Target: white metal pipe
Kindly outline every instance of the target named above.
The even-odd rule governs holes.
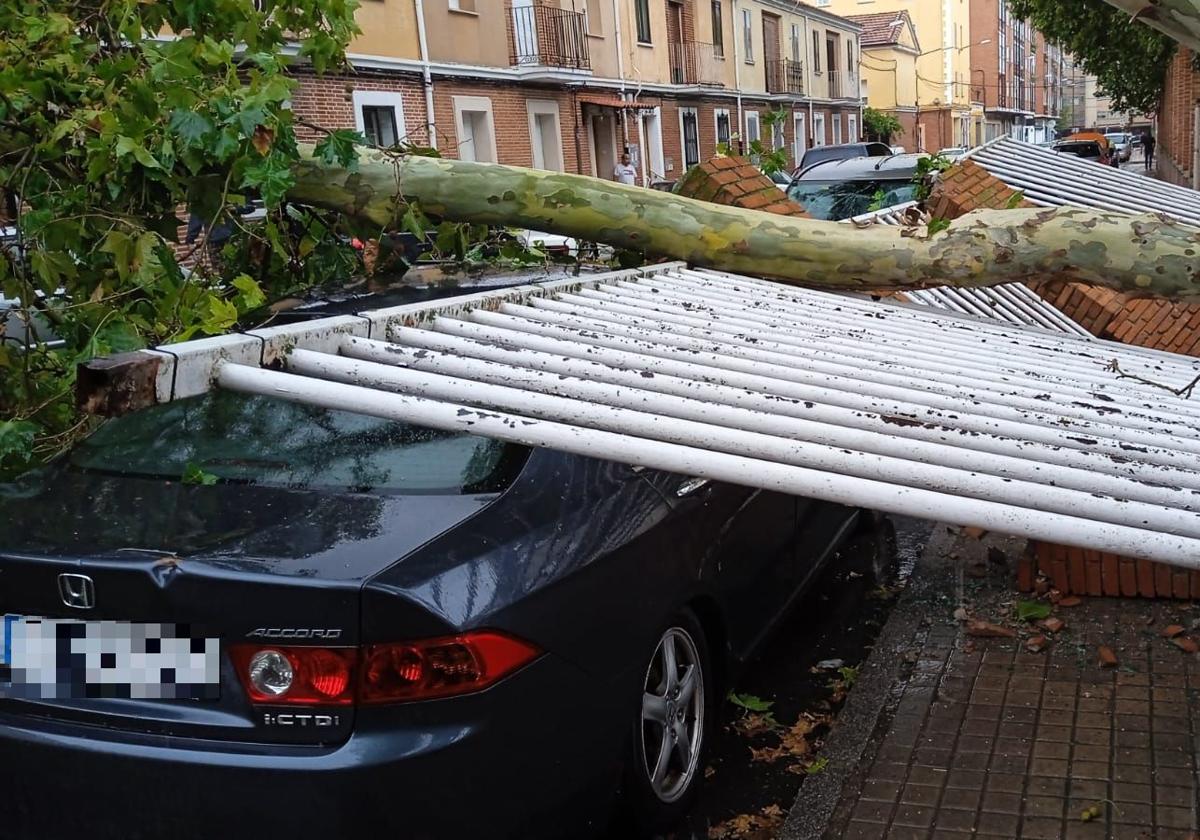
[[[864,298],[814,289],[800,289],[782,284],[708,269],[700,270],[682,268],[656,275],[659,282],[691,281],[695,284],[704,284],[744,300],[757,307],[779,304],[791,307],[813,308],[832,313],[856,311],[867,317],[877,317],[883,312],[898,330],[901,321],[916,321],[924,325],[937,325],[942,319],[911,307],[885,307]],[[1102,365],[1115,356],[1124,359],[1143,358],[1170,369],[1200,373],[1200,362],[1181,355],[1139,346],[1102,342],[1071,335],[1046,335],[1044,331],[996,322],[982,323],[975,319],[957,321],[951,326],[959,333],[969,333],[991,339],[1008,338],[1015,342],[1014,349],[1044,353],[1062,353],[1053,345],[1074,349],[1070,355]]]
[[[782,365],[805,365],[813,371],[855,380],[860,389],[876,388],[883,396],[882,389],[896,389],[892,394],[914,390],[937,396],[942,400],[955,401],[965,392],[974,402],[989,404],[973,409],[975,413],[1029,420],[1108,438],[1117,443],[1129,428],[1137,428],[1147,444],[1173,451],[1170,463],[1182,452],[1200,457],[1200,439],[1185,438],[1172,434],[1179,424],[1149,420],[1129,411],[1123,412],[1120,425],[1109,422],[1101,410],[1057,403],[1019,395],[1018,389],[1006,391],[961,376],[959,385],[924,379],[920,369],[908,375],[855,366],[838,361],[818,361],[819,351],[804,352],[773,340],[754,340],[664,321],[641,326],[647,320],[628,315],[623,319],[638,326],[625,326],[598,308],[592,311],[578,307],[573,315],[554,309],[562,303],[554,302],[541,307],[502,303],[499,312],[532,322],[549,324],[584,332],[601,331],[609,335],[667,343],[695,351],[715,351],[742,359],[770,361]]]
[[[793,359],[784,358],[783,362],[774,361],[770,354],[753,352],[736,346],[687,341],[671,335],[670,342],[633,338],[587,328],[567,327],[496,312],[474,311],[470,316],[475,322],[580,342],[693,360],[703,359],[706,364],[746,372],[790,373],[790,378],[887,400],[924,403],[928,407],[1022,424],[1027,437],[1063,446],[1091,449],[1118,457],[1128,457],[1130,446],[1121,439],[1102,436],[1092,431],[1072,431],[1070,425],[1052,417],[974,401],[960,396],[948,396],[826,375],[801,369]],[[1195,458],[1152,442],[1138,449],[1138,459],[1161,466],[1191,466]],[[1088,430],[1100,428],[1098,424],[1089,424]],[[971,417],[964,417],[964,427]]]
[[[654,328],[661,323],[675,324],[738,343],[752,342],[756,346],[792,353],[801,347],[806,358],[844,365],[853,360],[852,367],[905,376],[937,374],[936,385],[944,390],[951,386],[992,391],[1023,398],[1026,406],[1045,410],[1047,388],[1062,399],[1052,411],[1073,416],[1115,415],[1119,411],[1128,418],[1139,417],[1150,422],[1175,423],[1180,415],[1200,422],[1200,403],[1194,404],[1163,391],[1152,393],[1143,385],[1117,380],[1111,373],[1064,370],[1052,364],[1007,363],[994,351],[985,356],[977,350],[966,352],[939,346],[935,336],[920,342],[893,340],[871,328],[830,332],[811,314],[794,318],[734,309],[708,297],[634,285],[618,284],[529,302],[530,306]]]
[[[935,492],[690,447],[541,420],[517,414],[484,410],[403,394],[391,393],[223,362],[217,368],[217,383],[223,388],[337,410],[346,410],[453,432],[481,435],[515,444],[548,447],[573,454],[793,494],[841,504],[866,507],[888,513],[977,526],[992,531],[1163,562],[1185,568],[1200,568],[1200,540]]]
[[[1089,476],[1112,477],[1130,486],[1128,498],[1189,509],[1200,501],[1200,473],[1165,467],[1150,467],[1128,459],[1115,459],[1098,452],[1061,447],[1000,434],[1005,431],[1024,431],[1019,424],[967,423],[974,428],[963,428],[961,418],[948,421],[943,413],[912,404],[879,401],[757,374],[737,373],[694,363],[525,334],[464,321],[439,319],[433,331],[393,326],[392,340],[415,347],[451,352],[624,386],[634,386],[782,414],[836,430],[860,428],[882,434],[888,441],[900,437],[946,447],[953,452],[936,458],[997,474],[1029,466],[1035,475],[1049,469],[1067,486],[1117,493],[1113,484],[1093,485]],[[396,345],[384,344],[369,356],[376,361],[401,351]],[[351,337],[342,347],[353,355],[373,343]],[[1069,483],[1078,475],[1079,485]],[[940,425],[952,421],[960,426]]]
[[[714,277],[684,269],[655,277],[653,283],[717,297],[732,305],[797,314],[816,315],[845,329],[874,329],[872,321],[886,320],[890,335],[925,336],[934,335],[940,342],[969,348],[995,350],[996,345],[1006,342],[1004,352],[1022,358],[1046,360],[1065,367],[1094,372],[1116,357],[1128,365],[1144,363],[1179,371],[1181,376],[1200,371],[1200,364],[1184,357],[1130,345],[1097,342],[1093,339],[1074,335],[1048,336],[1044,330],[992,321],[983,323],[976,319],[949,325],[923,311],[909,307],[886,307],[848,295],[834,295],[805,289],[802,297],[776,287],[780,284],[742,283],[740,276]],[[1073,352],[1062,352],[1069,347]]]
[[[436,122],[434,108],[433,85],[423,5],[423,0],[414,0],[414,13],[416,17],[419,50],[422,67],[423,85],[426,115],[427,141],[430,148],[438,149]],[[405,128],[401,127],[402,133]]]
[[[434,398],[487,404],[574,423],[582,422],[577,404],[574,416],[544,414],[526,399],[525,391],[583,402],[590,418],[596,406],[609,406],[723,429],[720,433],[704,432],[714,442],[723,434],[757,433],[783,443],[810,446],[811,463],[795,459],[796,451],[785,448],[777,458],[783,462],[883,479],[914,486],[934,486],[944,493],[961,486],[963,494],[1141,527],[1153,527],[1200,538],[1200,516],[1190,511],[1188,494],[1157,488],[1160,495],[1172,494],[1176,504],[1141,504],[1130,495],[1142,489],[1136,482],[1057,468],[1051,471],[1020,459],[1004,459],[861,429],[828,426],[780,413],[778,399],[765,411],[646,389],[640,381],[613,388],[610,381],[529,368],[441,351],[350,339],[340,348],[346,358],[296,349],[286,365],[297,372],[377,387],[408,389],[409,378],[379,372],[380,366],[399,367],[437,376],[469,381],[462,392],[445,390],[425,394]],[[627,426],[609,411],[600,420],[588,419],[586,424],[634,434],[642,434],[635,422]],[[764,449],[752,452],[739,437],[737,447],[724,449],[738,454],[775,458]],[[472,388],[479,383],[521,390],[517,395],[488,392]],[[1107,497],[1115,513],[1100,515],[1085,512],[1102,503],[1100,495]],[[628,370],[629,378],[646,380],[639,373]],[[370,367],[354,366],[351,359]]]
[[[1033,369],[1006,364],[994,354],[983,358],[976,352],[963,354],[936,346],[936,337],[925,342],[929,349],[914,348],[911,342],[892,341],[885,335],[863,335],[860,331],[827,333],[810,314],[798,319],[733,309],[722,307],[716,299],[633,284],[621,283],[529,302],[530,306],[654,328],[661,321],[726,336],[729,340],[785,352],[796,352],[790,348],[804,348],[806,359],[825,359],[835,364],[844,364],[847,356],[884,365],[887,373],[907,376],[939,373],[937,384],[994,391],[1025,399],[1025,406],[1045,410],[1045,393],[1048,387],[1058,396],[1075,398],[1062,413],[1072,416],[1110,416],[1119,409],[1130,417],[1140,417],[1150,422],[1173,423],[1180,414],[1200,420],[1200,405],[1193,406],[1162,391],[1161,399],[1148,395],[1145,387],[1117,381],[1110,374],[1066,372],[1051,368]],[[1086,405],[1100,405],[1091,411]]]
[[[1016,297],[1025,299],[1032,307],[1037,307],[1058,325],[1066,329],[1070,329],[1089,340],[1095,340],[1095,336],[1078,323],[1068,317],[1064,313],[1051,303],[1045,300],[1033,290],[1023,284],[1017,283],[1003,284],[1003,288],[1011,294]]]

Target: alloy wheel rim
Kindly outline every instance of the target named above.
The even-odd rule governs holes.
[[[644,772],[657,797],[667,804],[678,800],[688,788],[697,772],[704,731],[704,687],[699,655],[694,641],[684,628],[671,627],[661,637],[646,672],[643,690],[640,731]]]

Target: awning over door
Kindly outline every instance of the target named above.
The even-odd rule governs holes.
[[[136,355],[82,380],[98,403],[136,371],[152,385],[145,401],[177,399],[218,387],[456,430],[680,473],[1198,568],[1200,556],[1200,403],[1111,371],[1114,360],[1122,372],[1178,389],[1200,375],[1199,360],[1046,330],[815,291],[671,264],[353,315],[176,345]]]

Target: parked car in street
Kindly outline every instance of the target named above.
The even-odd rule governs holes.
[[[822,162],[867,156],[876,157],[885,157],[893,154],[891,147],[884,143],[871,141],[865,142],[818,146],[807,149],[797,169],[802,170]]]
[[[1110,165],[1110,158],[1105,144],[1093,139],[1072,139],[1059,140],[1053,144],[1052,149],[1060,154],[1068,154],[1094,161],[1103,165]]]
[[[1120,162],[1126,162],[1130,160],[1132,153],[1133,143],[1133,139],[1131,134],[1124,132],[1106,132],[1104,136],[1115,153]]]
[[[918,162],[927,155],[909,154],[884,157],[862,157],[824,162],[804,169],[794,178],[788,190],[788,196],[800,203],[813,218],[831,220],[848,219],[870,211],[911,201],[916,197],[917,185],[914,181]]]
[[[937,156],[945,158],[953,162],[959,161],[970,151],[965,147],[959,147],[950,147],[942,149],[937,152]]]
[[[871,517],[841,506],[262,397],[218,391],[111,419],[59,461],[0,490],[0,758],[7,770],[0,819],[5,838],[264,838],[308,836],[436,838],[581,837],[608,824],[615,812],[632,838],[669,825],[687,810],[704,778],[704,751],[731,676],[852,532],[881,533]]]

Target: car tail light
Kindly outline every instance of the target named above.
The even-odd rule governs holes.
[[[373,704],[430,699],[474,692],[488,687],[538,657],[540,650],[525,641],[494,631],[476,631],[460,635],[408,642],[370,645],[362,648],[287,647],[241,644],[230,646],[230,656],[251,702],[264,704],[345,705],[358,701]]]
[[[382,703],[435,698],[482,690],[536,658],[540,653],[537,648],[521,640],[497,632],[483,631],[410,643],[371,645],[364,650],[359,697],[363,703]]]
[[[234,645],[229,652],[250,701],[258,703],[322,705],[347,705],[354,701],[354,678],[359,651],[352,648],[287,647],[260,647],[256,645]]]

